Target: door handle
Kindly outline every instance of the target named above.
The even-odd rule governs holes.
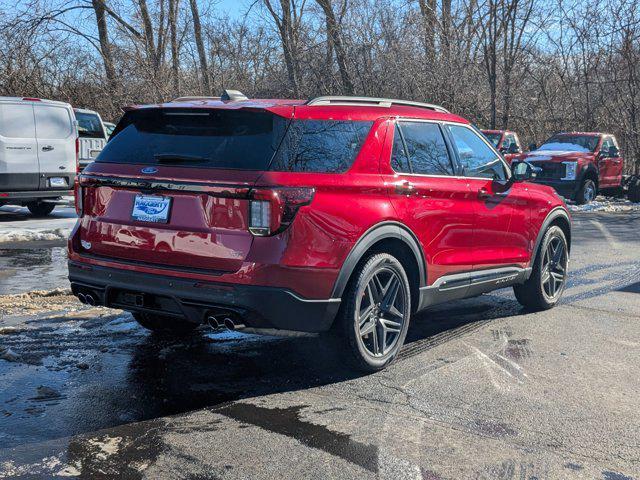
[[[492,196],[486,188],[483,187],[479,189],[477,194],[479,199],[487,199],[491,197]]]
[[[416,193],[415,186],[414,184],[408,181],[403,181],[395,185],[395,189],[396,193],[404,195],[411,195]]]
[[[46,152],[54,150],[54,147],[50,145],[47,145],[42,147],[42,151]]]

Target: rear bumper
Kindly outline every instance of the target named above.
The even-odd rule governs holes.
[[[208,315],[221,311],[230,311],[240,316],[248,327],[259,329],[274,329],[316,333],[326,331],[330,328],[339,309],[340,299],[310,300],[302,298],[290,291],[282,288],[205,282],[96,266],[69,261],[69,277],[74,294],[90,292],[97,296],[98,304],[130,311],[154,313],[184,318],[197,323],[204,322]],[[135,298],[135,302],[129,302],[128,298]]]
[[[73,190],[37,190],[35,191],[26,191],[4,192],[0,191],[0,204],[5,203],[19,203],[43,199],[54,199],[65,196],[73,196],[74,194]]]

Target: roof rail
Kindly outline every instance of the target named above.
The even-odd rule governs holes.
[[[208,100],[220,100],[220,97],[204,96],[181,96],[170,101],[173,102],[187,102],[191,101]]]
[[[312,106],[341,105],[351,105],[374,106],[389,108],[393,105],[412,106],[412,107],[423,108],[443,113],[451,113],[442,106],[433,104],[404,100],[383,98],[361,97],[339,96],[321,96],[308,101],[305,105]]]

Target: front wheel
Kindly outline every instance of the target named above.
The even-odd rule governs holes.
[[[589,179],[584,179],[575,197],[575,201],[578,205],[582,205],[587,204],[591,202],[596,198],[597,192],[597,188],[596,184],[593,180]]]
[[[568,245],[564,233],[559,226],[551,226],[545,234],[537,253],[531,276],[524,284],[514,286],[514,293],[519,303],[530,310],[537,311],[550,309],[559,301],[566,285],[569,258],[568,253]]]
[[[133,317],[140,325],[156,334],[163,336],[186,336],[194,332],[194,331],[199,325],[199,324],[166,316],[155,315],[144,313],[132,313]]]
[[[395,359],[404,342],[409,325],[411,309],[410,287],[406,273],[401,263],[394,256],[384,253],[370,256],[355,273],[348,286],[343,299],[339,319],[342,328],[340,334],[347,349],[349,359],[354,366],[363,371],[372,372],[384,369]]]
[[[43,217],[48,215],[55,209],[55,204],[50,203],[38,202],[32,202],[28,204],[27,203],[27,207],[33,216],[39,217]]]

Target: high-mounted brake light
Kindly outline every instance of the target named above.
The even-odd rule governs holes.
[[[299,208],[312,202],[315,192],[315,188],[300,187],[277,187],[275,188],[257,188],[250,191],[249,214],[249,231],[256,236],[266,236],[275,235],[282,232],[292,223]]]
[[[23,97],[22,100],[25,101],[33,101],[40,102],[43,101],[39,98],[29,97]]]

